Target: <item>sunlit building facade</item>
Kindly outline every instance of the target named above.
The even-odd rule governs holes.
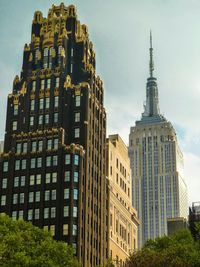
[[[140,121],[136,121],[135,126],[130,128],[129,143],[129,154],[131,161],[133,188],[133,205],[137,210],[141,224],[139,228],[139,248],[149,239],[153,239],[158,236],[167,235],[167,218],[180,217],[186,218],[188,213],[187,192],[187,188],[183,176],[183,156],[179,147],[176,134],[172,125],[165,117],[160,114],[159,105],[158,91],[156,79],[153,75],[154,66],[153,65],[153,54],[152,41],[151,39],[150,56],[150,76],[147,80],[146,93],[146,101],[145,110]]]
[[[132,184],[130,164],[130,160],[128,154],[128,149],[119,135],[115,134],[116,135],[109,135],[106,142],[107,150],[107,175],[109,183],[109,202],[110,218],[109,241],[110,258],[112,259],[115,266],[125,266],[125,262],[127,257],[134,251],[138,248],[138,227],[139,223],[136,210],[132,206]]]

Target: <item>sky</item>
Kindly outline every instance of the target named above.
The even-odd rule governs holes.
[[[74,4],[77,8],[78,16],[81,22],[88,25],[90,37],[94,45],[97,61],[97,71],[104,83],[105,95],[105,105],[107,112],[107,134],[119,133],[127,145],[130,127],[135,125],[135,121],[141,118],[145,96],[146,79],[149,75],[148,67],[149,61],[149,33],[151,28],[153,35],[154,59],[155,69],[154,73],[158,82],[160,105],[161,112],[174,126],[184,158],[185,167],[184,174],[188,188],[189,204],[195,201],[200,201],[200,126],[199,120],[200,112],[200,18],[199,14],[200,6],[200,1],[196,0],[138,0],[72,0],[64,1],[65,5]],[[52,4],[58,5],[61,1],[37,0],[0,0],[0,126],[0,140],[4,139],[7,100],[7,96],[12,90],[12,85],[15,75],[20,75],[24,43],[30,43],[31,33],[31,27],[34,11],[41,10],[44,16],[47,16],[48,10]]]

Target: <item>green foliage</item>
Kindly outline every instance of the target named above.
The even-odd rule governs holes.
[[[200,267],[200,255],[199,244],[192,239],[191,233],[187,230],[182,230],[171,236],[166,236],[152,240],[147,241],[144,247],[139,251],[134,252],[130,257],[127,262],[127,267]]]
[[[80,266],[77,260],[73,255],[73,249],[69,246],[63,242],[58,242],[53,240],[52,236],[48,232],[38,228],[34,226],[30,223],[25,222],[21,220],[17,221],[13,221],[12,219],[5,215],[0,215],[0,266],[3,267],[78,267]]]

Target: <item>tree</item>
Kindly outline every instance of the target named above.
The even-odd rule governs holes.
[[[69,246],[65,243],[60,241],[55,241],[52,237],[48,231],[45,231],[34,226],[29,222],[25,222],[22,220],[14,221],[6,215],[0,215],[0,266],[3,267],[78,267],[80,266],[77,260],[73,254],[73,248]]]
[[[200,266],[200,254],[199,245],[192,237],[191,233],[187,230],[182,230],[171,236],[166,236],[152,240],[148,240],[142,249],[133,253],[129,258],[127,262],[127,267],[196,267]]]

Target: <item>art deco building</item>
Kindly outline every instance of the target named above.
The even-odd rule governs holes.
[[[50,230],[56,240],[63,240],[74,246],[77,255],[83,267],[89,267],[104,263],[108,256],[108,218],[106,176],[106,168],[105,164],[106,154],[106,115],[103,102],[104,94],[102,81],[96,74],[95,67],[96,63],[95,54],[92,43],[89,38],[87,26],[80,23],[77,17],[76,8],[72,5],[66,7],[63,3],[59,6],[52,6],[48,13],[48,18],[44,17],[40,11],[36,11],[33,18],[31,44],[25,44],[21,76],[14,79],[12,92],[8,97],[6,127],[4,151],[1,155],[0,186],[0,194],[1,200],[0,213],[4,212],[16,219],[22,218],[31,222],[35,225]]]
[[[116,266],[124,266],[126,258],[137,248],[137,234],[139,222],[137,218],[137,214],[136,210],[132,206],[132,184],[130,164],[130,160],[128,154],[128,149],[118,134],[114,135],[110,135],[107,139],[107,174],[109,182],[109,196],[110,218],[109,242],[110,256]]]
[[[153,75],[154,66],[153,65],[153,56],[152,39],[151,38],[150,57],[150,76],[147,80],[146,91],[146,101],[145,110],[140,121],[136,121],[135,126],[130,128],[129,143],[129,154],[131,162],[133,185],[133,206],[137,209],[141,225],[139,229],[139,244],[140,248],[144,244],[146,240],[167,234],[167,218],[180,217],[186,218],[188,206],[187,199],[187,189],[182,175],[183,163],[183,157],[178,145],[176,133],[171,123],[162,116],[159,109],[159,104],[158,91],[156,79]]]

